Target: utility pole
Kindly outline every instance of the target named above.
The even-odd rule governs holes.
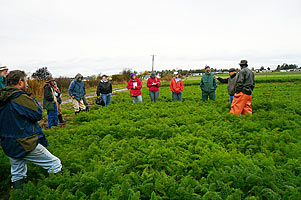
[[[151,55],[152,57],[152,72],[154,72],[154,59],[155,55]]]

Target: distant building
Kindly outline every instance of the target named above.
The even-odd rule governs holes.
[[[260,72],[267,73],[273,72],[273,70],[263,70]]]
[[[192,76],[195,76],[202,75],[202,73],[192,73]]]

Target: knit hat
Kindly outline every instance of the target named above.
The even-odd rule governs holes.
[[[177,75],[178,73],[179,72],[174,72],[174,75]]]
[[[131,73],[130,77],[131,75],[131,77],[135,76],[135,73]]]
[[[211,67],[206,65],[205,67],[205,71],[208,67],[209,68]]]
[[[155,77],[156,75],[153,71],[151,74],[151,77]]]

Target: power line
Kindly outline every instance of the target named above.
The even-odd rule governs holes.
[[[154,59],[155,55],[151,55],[152,57],[152,72],[154,72]]]

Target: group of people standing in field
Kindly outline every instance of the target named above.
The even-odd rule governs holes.
[[[251,95],[255,85],[254,78],[254,73],[249,69],[247,60],[242,60],[239,64],[241,68],[239,73],[236,72],[234,68],[229,69],[229,77],[227,78],[216,77],[211,71],[209,66],[205,66],[205,72],[201,79],[200,86],[202,93],[202,101],[213,100],[213,102],[216,98],[215,92],[217,87],[217,79],[222,83],[229,83],[227,88],[230,98],[230,102],[231,108],[230,112],[239,116],[242,114],[252,114],[251,99]],[[63,122],[61,110],[61,94],[56,84],[54,79],[49,79],[44,87],[44,100],[43,105],[48,114],[48,127],[55,126],[57,125],[58,121]],[[68,91],[76,114],[82,111],[88,111],[89,108],[87,100],[85,96],[86,95],[85,86],[83,82],[83,77],[81,74],[77,74],[74,79],[70,84]],[[98,84],[96,92],[98,98],[103,100],[103,107],[106,107],[111,103],[112,85],[107,75],[103,75],[102,78]],[[130,95],[133,103],[141,103],[143,100],[141,92],[142,86],[141,80],[133,73],[131,73],[127,86],[130,91]],[[182,93],[184,86],[183,82],[179,76],[179,72],[174,72],[174,76],[170,82],[170,89],[172,93],[172,101],[182,101]],[[159,89],[161,85],[160,80],[153,71],[147,81],[147,86],[149,89],[149,95],[152,102],[157,102],[159,98]]]
[[[225,79],[220,77],[216,77],[213,73],[210,72],[210,67],[206,66],[205,73],[202,77],[201,81],[200,86],[202,90],[202,98],[205,102],[208,99],[215,100],[215,91],[217,87],[217,83],[216,79],[223,83],[228,83],[228,88],[227,86],[228,93],[230,97],[230,102],[231,108],[230,112],[239,116],[242,114],[252,114],[251,99],[251,95],[255,86],[255,79],[254,81],[255,76],[253,72],[248,68],[248,64],[247,60],[241,60],[239,64],[241,68],[240,72],[237,74],[234,68],[229,69],[229,77]]]
[[[26,162],[29,161],[40,166],[54,174],[61,173],[62,165],[60,159],[49,152],[46,148],[48,144],[46,137],[38,123],[42,118],[42,109],[38,102],[25,91],[28,86],[25,71],[15,70],[8,73],[8,68],[5,66],[0,66],[0,138],[2,149],[9,158],[11,165],[11,180],[14,189],[22,189],[27,176],[27,169]],[[228,91],[230,98],[231,109],[230,112],[239,116],[242,114],[252,114],[251,97],[254,87],[254,73],[248,68],[248,64],[246,60],[242,60],[239,64],[241,68],[240,72],[236,73],[234,69],[229,69],[229,77],[225,79],[216,76],[210,72],[210,67],[205,67],[205,73],[202,77],[200,85],[202,92],[202,100],[207,101],[208,99],[215,100],[215,91],[217,87],[217,83],[216,79],[223,83],[228,83]],[[49,78],[44,87],[44,94],[43,107],[47,110],[48,118],[48,127],[56,126],[58,121],[63,122],[61,104],[61,93],[54,79]],[[68,91],[76,114],[82,111],[88,111],[89,107],[85,97],[86,93],[82,74],[77,74],[75,78],[70,84]],[[96,92],[98,97],[104,100],[104,106],[108,106],[110,102],[112,90],[112,84],[107,80],[107,76],[103,75]],[[131,74],[131,78],[128,83],[127,87],[130,91],[133,103],[142,102],[141,90],[142,84],[135,74]],[[175,71],[174,76],[170,83],[170,87],[173,101],[182,101],[183,81],[179,78],[179,74]],[[153,72],[147,82],[150,97],[152,102],[158,102],[160,81]]]
[[[234,68],[229,69],[229,77],[227,78],[216,77],[211,71],[210,67],[208,66],[205,67],[205,72],[201,78],[200,87],[202,91],[202,100],[206,101],[209,99],[214,101],[216,98],[215,92],[217,87],[217,79],[222,83],[229,83],[227,88],[230,98],[230,102],[231,108],[230,113],[236,114],[239,116],[242,114],[252,114],[251,99],[251,95],[255,86],[254,73],[248,68],[248,64],[247,60],[241,60],[239,64],[241,68],[239,73],[236,72]],[[142,102],[142,96],[141,94],[142,84],[138,77],[132,72],[131,77],[128,83],[127,87],[130,91],[131,96],[133,103],[137,103]],[[172,101],[182,101],[183,81],[179,77],[178,72],[174,72],[174,76],[170,83],[170,87],[172,94]],[[159,97],[159,88],[161,84],[159,78],[157,78],[155,73],[151,73],[150,77],[147,81],[147,86],[149,89],[149,94],[152,102],[157,102]]]
[[[128,83],[127,87],[130,91],[131,98],[133,103],[138,103],[142,102],[142,96],[141,94],[142,84],[138,77],[133,73],[132,72],[131,77],[131,78]],[[152,102],[157,102],[159,97],[159,88],[161,85],[160,79],[158,78],[154,72],[152,72],[150,78],[148,78],[147,83],[147,87],[149,88],[149,92],[150,98]],[[173,101],[182,101],[182,97],[183,83],[179,76],[178,72],[174,72],[174,77],[171,81],[170,86],[172,93],[172,97]]]

